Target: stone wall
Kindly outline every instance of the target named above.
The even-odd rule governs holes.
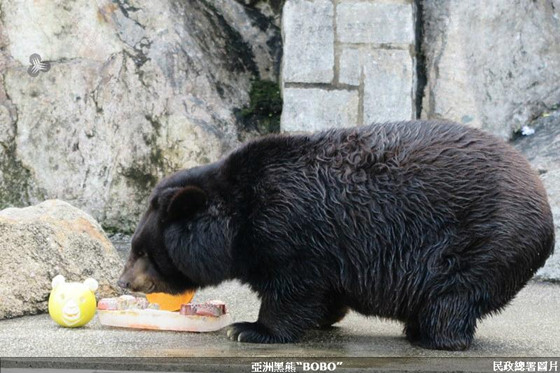
[[[311,131],[319,129],[416,118],[452,120],[470,126],[480,128],[506,139],[546,111],[556,109],[560,102],[560,0],[499,0],[493,1],[427,0],[285,0],[283,18],[284,58],[282,68],[282,84],[285,103],[282,124],[283,131]]]
[[[388,0],[287,0],[284,6],[282,24],[284,51],[282,67],[282,83],[284,103],[281,126],[283,131],[311,131],[334,127],[346,127],[370,123],[375,121],[408,120],[416,116],[415,108],[414,7],[410,1]]]

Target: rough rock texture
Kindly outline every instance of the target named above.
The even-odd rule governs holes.
[[[534,135],[521,137],[514,142],[514,146],[524,153],[531,163],[534,168],[538,170],[547,191],[553,214],[555,224],[556,240],[555,253],[547,262],[545,266],[536,275],[541,278],[560,281],[560,110],[536,120],[531,126],[535,129]]]
[[[232,0],[94,1],[27,1],[3,0],[0,7],[0,206],[20,206],[50,198],[62,198],[91,214],[106,227],[127,230],[134,228],[148,194],[159,178],[176,170],[215,160],[249,136],[234,113],[248,104],[252,79],[275,80],[279,70],[280,34],[273,21],[254,9]],[[51,62],[51,70],[34,78],[28,75],[29,56],[34,53]]]
[[[469,125],[486,129],[504,138],[508,138],[524,124],[537,117],[548,108],[560,102],[560,4],[560,0],[546,0],[540,1],[520,0],[470,1],[456,0],[431,0],[423,2],[424,32],[423,48],[426,56],[427,85],[423,102],[423,116],[429,118],[446,118]]]
[[[99,225],[91,216],[65,202],[58,200],[48,200],[38,205],[25,208],[10,208],[0,211],[0,313],[0,319],[47,311],[47,302],[51,287],[51,280],[60,273],[69,281],[81,282],[90,276],[98,280],[100,287],[96,293],[98,297],[114,296],[119,293],[115,285],[122,268],[122,261]]]

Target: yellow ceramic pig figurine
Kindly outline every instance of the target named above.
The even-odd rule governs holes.
[[[66,282],[62,275],[57,275],[52,281],[52,289],[48,303],[48,310],[52,319],[60,325],[66,327],[79,327],[88,323],[94,316],[96,309],[96,301],[94,293],[98,287],[98,282],[91,278],[86,279],[83,283],[73,282]]]

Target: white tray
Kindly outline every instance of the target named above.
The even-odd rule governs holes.
[[[182,315],[178,312],[165,311],[161,310],[144,309],[142,310],[97,310],[100,323],[103,325],[115,327],[157,330],[165,330],[195,332],[212,332],[223,328],[231,323],[231,317],[229,313],[216,317],[192,315]]]

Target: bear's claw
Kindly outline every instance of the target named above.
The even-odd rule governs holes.
[[[227,337],[233,341],[251,343],[285,343],[289,341],[284,338],[273,334],[263,325],[257,322],[253,323],[249,322],[241,322],[239,323],[235,323],[229,326],[227,332]]]

